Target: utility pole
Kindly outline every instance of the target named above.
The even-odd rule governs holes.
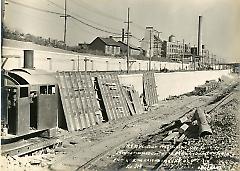
[[[214,70],[213,57],[214,56],[212,52],[211,63],[212,69]]]
[[[193,59],[194,71],[196,70],[196,66],[195,55],[195,44],[194,46],[193,55]],[[197,49],[196,52],[197,54]]]
[[[185,43],[183,38],[183,48],[182,61],[182,71],[184,68],[184,63],[185,49]]]
[[[209,49],[207,52],[207,59],[208,57],[207,61],[208,65],[208,69],[210,66],[210,62]]]
[[[7,4],[8,6],[8,1],[4,0],[2,0],[1,3],[2,9],[1,14],[1,18],[2,24],[5,18],[6,6]]]
[[[129,42],[130,28],[130,23],[132,23],[130,20],[130,8],[128,8],[127,20],[128,21],[123,23],[127,23],[127,73],[129,73],[129,54],[130,56],[129,47]]]
[[[59,17],[63,17],[64,19],[64,31],[63,40],[66,48],[66,41],[67,27],[67,18],[71,16],[69,15],[67,15],[67,0],[64,0],[64,15]]]
[[[151,71],[151,62],[152,54],[152,50],[150,49],[152,49],[151,45],[152,43],[151,39],[152,35],[152,31],[150,28],[150,41],[149,54],[149,71]]]

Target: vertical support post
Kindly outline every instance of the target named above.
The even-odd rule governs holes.
[[[127,21],[127,73],[129,73],[129,31],[130,27],[129,29],[130,25],[129,27],[130,21],[129,22],[130,15],[129,17],[130,9],[131,8],[128,8]]]
[[[196,70],[195,55],[196,55],[195,52],[195,44],[194,46],[193,55],[193,59],[194,71]],[[196,53],[197,53],[197,52],[196,51]]]
[[[80,68],[80,64],[79,55],[77,57],[77,70],[79,73]]]
[[[124,33],[125,35],[124,29],[123,27],[122,30],[122,41],[124,44],[124,40],[125,36]]]
[[[87,72],[87,61],[90,60],[85,57],[84,62],[85,68],[85,72]]]
[[[93,72],[94,68],[94,62],[95,61],[91,60],[91,69]]]
[[[184,68],[184,61],[185,51],[185,47],[184,38],[183,41],[183,47],[182,60],[182,71]]]
[[[197,55],[200,56],[202,55],[202,16],[199,16],[198,31],[198,50]]]
[[[152,49],[151,44],[152,44],[151,40],[152,34],[152,29],[150,29],[150,42],[149,55],[149,71],[151,71],[151,61],[152,59],[151,60],[152,56]]]
[[[47,58],[49,66],[49,70],[52,70],[52,58],[49,57]]]
[[[66,37],[67,23],[67,0],[64,0],[64,43],[66,47]]]
[[[108,72],[109,68],[109,61],[106,61],[106,69]]]

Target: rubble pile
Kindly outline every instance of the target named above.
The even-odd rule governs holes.
[[[214,80],[209,80],[211,81],[205,81],[207,82],[203,85],[195,87],[195,89],[193,93],[194,95],[198,95],[201,96],[205,94],[209,93],[219,87],[219,82],[218,82]]]
[[[235,114],[237,114],[237,107],[240,102],[235,99],[233,99],[227,103],[228,104],[223,105],[208,118],[211,127],[213,131],[213,135],[209,135],[204,137],[198,138],[190,138],[183,142],[181,146],[178,146],[175,152],[170,155],[168,159],[164,161],[163,166],[165,169],[169,169],[186,170],[184,169],[193,170],[236,170],[240,168],[239,147],[239,140],[238,142],[239,133],[237,127],[237,123],[236,119]]]

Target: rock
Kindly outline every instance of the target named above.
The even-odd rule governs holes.
[[[71,140],[69,143],[73,145],[78,144],[78,142],[74,140]]]
[[[65,149],[61,147],[56,147],[54,151],[57,152],[65,152]]]
[[[41,164],[42,161],[38,159],[34,159],[29,162],[31,165],[37,165]]]

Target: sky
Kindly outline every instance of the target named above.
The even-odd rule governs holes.
[[[240,62],[240,0],[67,0],[67,13],[84,22],[84,24],[72,18],[68,18],[67,23],[67,45],[76,45],[84,42],[89,43],[97,37],[107,37],[113,34],[100,31],[86,25],[86,23],[90,25],[101,29],[107,31],[121,34],[121,29],[127,27],[126,20],[127,22],[127,8],[130,8],[130,21],[131,19],[130,30],[131,34],[138,38],[131,38],[131,43],[137,46],[141,46],[138,39],[142,39],[144,35],[146,26],[153,26],[153,28],[161,32],[160,37],[166,41],[171,34],[175,35],[177,40],[181,41],[184,39],[186,43],[190,43],[192,46],[197,45],[197,38],[198,16],[203,16],[202,28],[203,32],[202,38],[203,42],[211,54],[230,62]],[[47,38],[50,37],[56,39],[63,40],[64,20],[60,15],[39,11],[12,3],[12,1],[16,2],[40,9],[62,13],[64,12],[64,0],[9,0],[5,13],[4,24],[13,29],[19,30],[24,33],[29,33]]]

